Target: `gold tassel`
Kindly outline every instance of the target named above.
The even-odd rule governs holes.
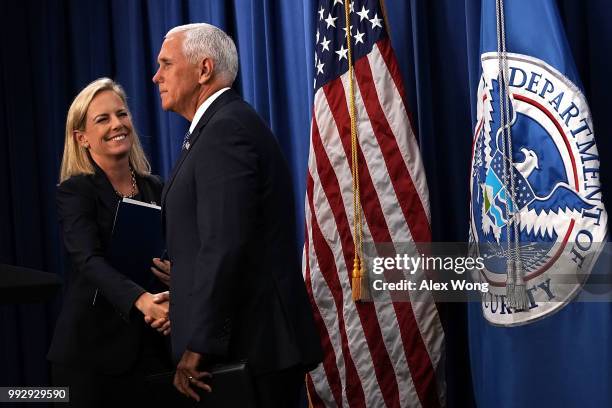
[[[355,252],[352,276],[352,298],[355,302],[369,299],[368,279],[365,273],[365,267],[362,256],[363,252],[363,222],[361,218],[361,214],[359,181],[358,142],[355,98],[354,81],[354,72],[351,39],[352,39],[350,19],[350,6],[347,0],[344,5],[345,7],[345,17],[347,36],[346,36],[348,56],[349,100],[349,110],[351,130],[351,162],[353,202],[354,242],[354,248]]]
[[[354,264],[352,276],[352,297],[353,301],[357,301],[361,300],[362,276],[362,272],[360,266],[360,260],[356,254],[354,260]]]
[[[365,269],[365,264],[358,256],[354,256],[354,264],[352,276],[352,297],[353,301],[367,301],[371,300],[371,293],[369,287],[369,281],[368,276]]]
[[[360,287],[361,295],[361,301],[370,301],[371,299],[371,293],[369,285],[369,278],[365,268],[365,263],[361,261],[361,289]]]

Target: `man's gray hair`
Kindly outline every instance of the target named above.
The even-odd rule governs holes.
[[[211,58],[215,63],[214,73],[222,76],[231,85],[234,81],[236,77],[238,69],[238,59],[237,50],[234,41],[224,31],[213,25],[205,23],[197,23],[178,26],[173,28],[166,34],[165,38],[178,33],[184,33],[182,48],[184,54],[190,63],[197,64],[204,58]]]

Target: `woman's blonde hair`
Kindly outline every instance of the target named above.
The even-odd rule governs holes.
[[[94,97],[100,92],[108,90],[115,92],[125,105],[131,120],[131,114],[127,105],[126,94],[120,85],[108,78],[99,78],[88,85],[75,97],[67,113],[64,150],[60,173],[60,183],[74,175],[87,174],[94,174],[95,170],[88,150],[79,144],[73,134],[75,130],[85,131],[87,111]],[[133,141],[129,156],[129,163],[138,175],[149,175],[151,169],[135,129],[132,128]]]

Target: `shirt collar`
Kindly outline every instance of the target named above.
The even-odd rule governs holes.
[[[221,94],[229,89],[229,87],[225,87],[220,89],[213,94],[204,101],[198,108],[191,123],[189,130],[190,135],[192,133],[205,112],[208,108]]]

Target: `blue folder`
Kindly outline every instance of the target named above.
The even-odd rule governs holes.
[[[159,282],[150,269],[152,265],[152,258],[161,257],[165,247],[161,225],[161,207],[127,198],[123,198],[117,206],[108,256],[109,262],[120,272],[149,292],[156,292],[159,288]]]

